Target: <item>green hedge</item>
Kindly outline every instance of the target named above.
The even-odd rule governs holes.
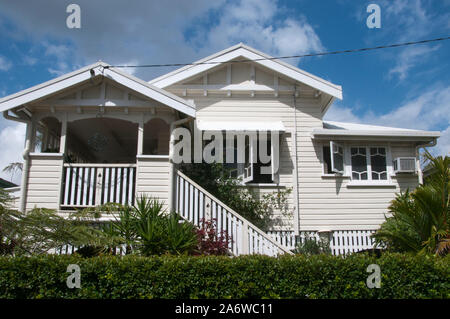
[[[288,256],[277,258],[262,256],[247,256],[234,258],[213,256],[207,257],[98,257],[86,259],[74,256],[4,257],[0,257],[0,298],[450,298],[450,257],[442,258],[393,254],[386,254],[379,258],[362,255],[353,255],[346,258],[327,256]],[[81,289],[68,289],[65,281],[69,275],[66,271],[68,264],[78,264],[81,269]],[[381,267],[381,289],[366,288],[367,266],[373,263]]]

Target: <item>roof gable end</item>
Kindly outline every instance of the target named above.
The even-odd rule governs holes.
[[[216,67],[222,63],[226,63],[241,57],[247,60],[252,60],[256,63],[281,74],[296,81],[306,84],[335,98],[342,99],[342,87],[334,84],[302,70],[282,61],[278,60],[244,44],[240,43],[227,49],[195,62],[191,65],[186,66],[148,82],[162,89],[179,82]]]
[[[191,103],[171,93],[150,84],[138,78],[114,68],[108,64],[103,62],[98,62],[75,71],[19,92],[0,99],[0,112],[7,111],[16,107],[42,99],[61,91],[75,86],[97,76],[103,76],[143,95],[175,109],[190,116],[195,117],[195,106]]]

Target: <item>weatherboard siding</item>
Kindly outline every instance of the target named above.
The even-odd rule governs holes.
[[[323,230],[364,230],[377,229],[385,219],[385,215],[389,216],[388,209],[390,202],[395,198],[395,194],[406,189],[414,189],[417,185],[417,177],[413,175],[399,175],[391,177],[391,186],[348,186],[352,179],[345,177],[323,177],[322,150],[323,143],[310,141],[308,142],[315,152],[305,152],[300,156],[299,167],[300,230],[304,231]],[[412,156],[411,152],[414,153],[414,146],[410,144],[390,143],[392,158],[399,156]],[[349,143],[348,145],[390,145],[387,143],[375,143],[362,141]]]
[[[299,216],[299,231],[336,230],[362,230],[377,229],[388,214],[388,205],[398,192],[408,189],[414,189],[417,185],[417,175],[398,175],[391,178],[392,186],[373,187],[375,186],[349,187],[350,178],[330,177],[323,177],[322,158],[322,142],[315,141],[310,137],[313,129],[322,127],[321,112],[318,99],[298,97],[297,102],[297,152],[298,174]],[[209,95],[205,96],[190,96],[194,101],[197,107],[197,119],[201,120],[246,121],[274,121],[281,120],[286,128],[280,147],[280,163],[279,176],[280,186],[285,188],[294,186],[294,165],[293,140],[291,134],[294,128],[293,96],[253,96],[241,94],[229,97]],[[414,144],[380,142],[376,144],[390,146],[392,159],[399,156],[414,156]],[[289,216],[284,215],[277,211],[274,218],[278,221],[273,229],[281,230],[293,229],[293,213]],[[274,192],[278,187],[254,186],[252,188],[259,194]],[[288,200],[292,213],[295,206],[295,198],[293,192]],[[371,145],[375,143],[370,142],[356,142],[356,144]]]
[[[144,194],[163,201],[166,206],[168,205],[169,187],[169,172],[170,164],[168,158],[161,158],[149,157],[145,158],[141,157],[137,159],[136,195],[139,196]]]
[[[61,189],[61,183],[63,164],[63,156],[51,156],[44,153],[42,154],[30,154],[30,163],[29,173],[27,181],[26,211],[30,210],[36,207],[38,208],[59,209],[59,204]]]
[[[194,101],[197,107],[197,119],[202,120],[245,121],[282,121],[286,129],[281,138],[279,163],[280,163],[278,174],[279,178],[279,185],[267,186],[258,186],[252,185],[252,190],[261,195],[275,192],[279,189],[283,190],[289,188],[294,189],[294,159],[293,134],[295,125],[294,108],[294,99],[292,95],[285,95],[277,97],[273,95],[267,96],[258,96],[250,97],[249,94],[236,94],[232,97],[214,96],[194,96]],[[297,121],[297,129],[298,163],[302,160],[300,149],[304,143],[301,138],[304,134],[306,140],[306,137],[315,125],[321,125],[320,116],[319,100],[311,98],[303,98],[299,97],[297,100],[297,109],[296,113]],[[288,199],[290,214],[282,213],[279,209],[274,212],[274,218],[275,222],[273,228],[277,230],[293,230],[295,198],[293,190]],[[307,127],[300,125],[307,122]]]

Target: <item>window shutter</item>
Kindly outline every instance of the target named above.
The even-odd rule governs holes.
[[[344,148],[342,145],[332,141],[330,141],[330,149],[331,155],[330,153],[331,160],[331,164],[332,172],[340,174],[344,174]]]

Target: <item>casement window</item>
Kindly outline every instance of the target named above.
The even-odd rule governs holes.
[[[330,143],[330,149],[331,155],[330,153],[331,161],[331,171],[335,173],[342,174],[340,175],[344,174],[344,148],[342,145],[332,141]]]
[[[322,149],[323,161],[323,173],[326,175],[334,174],[333,173],[331,165],[331,157],[330,146],[328,145],[324,145]]]
[[[322,153],[323,157],[323,174],[328,175],[336,174],[343,175],[345,171],[344,158],[344,150],[345,152],[344,146],[335,142],[331,141],[328,145],[323,145]]]
[[[274,169],[273,162],[274,147],[271,142],[270,133],[264,141],[267,143],[267,155],[269,155],[270,159],[268,163],[263,163],[258,156],[258,148],[260,144],[259,138],[252,138],[246,135],[245,139],[244,154],[245,158],[238,159],[238,154],[237,137],[234,138],[234,147],[226,146],[224,150],[224,166],[229,169],[231,176],[241,178],[244,183],[275,183],[277,180],[277,174]],[[231,152],[234,154],[234,159],[233,163],[227,163],[227,153]],[[262,173],[262,167],[269,168],[270,173]]]
[[[371,180],[375,181],[386,180],[388,179],[387,156],[387,152],[385,147],[350,147],[351,165],[351,176],[353,180]]]
[[[387,147],[379,146],[349,146],[345,148],[344,146],[334,142],[330,142],[330,145],[323,145],[323,170],[325,175],[336,174],[349,176],[353,181],[387,181],[389,178],[388,174],[389,170],[388,161],[388,151]]]

